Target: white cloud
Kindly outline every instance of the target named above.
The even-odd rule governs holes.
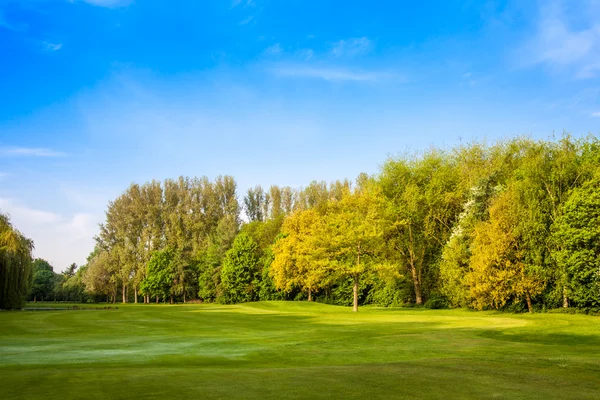
[[[333,55],[337,57],[346,56],[354,56],[364,54],[370,51],[372,47],[372,42],[366,37],[362,37],[358,38],[350,38],[346,40],[341,40],[335,43],[334,44],[331,51]]]
[[[596,117],[600,118],[600,111],[596,111],[598,112],[593,112],[589,115],[592,117]]]
[[[0,181],[5,180],[3,179],[7,177],[11,175],[10,174],[5,172],[0,172]]]
[[[35,247],[34,255],[47,260],[55,267],[55,271],[62,270],[72,262],[83,264],[88,254],[93,250],[94,242],[93,238],[98,232],[98,224],[100,220],[95,215],[87,213],[76,213],[71,216],[66,216],[51,212],[32,208],[12,199],[0,198],[0,212],[9,214],[13,225],[27,237],[33,239]]]
[[[282,65],[271,68],[272,72],[279,76],[286,77],[312,78],[330,81],[376,81],[389,76],[389,74],[378,72],[368,72],[356,70],[352,70],[342,67],[324,67],[305,65]]]
[[[16,147],[0,147],[0,156],[26,156],[49,157],[59,157],[67,155],[64,153],[45,148],[38,148]]]
[[[561,1],[555,0],[544,4],[541,9],[534,36],[517,52],[521,63],[526,65],[545,64],[560,68],[572,68],[578,78],[590,78],[596,76],[600,68],[600,22],[591,15],[595,14],[588,11],[586,6],[579,7],[576,11],[567,12]],[[569,24],[568,21],[574,12],[577,14],[578,24]]]
[[[63,45],[62,43],[55,43],[47,42],[43,42],[43,45],[46,50],[53,51],[57,51],[61,49]]]
[[[81,0],[88,4],[101,7],[112,8],[122,7],[130,5],[134,1],[132,0]]]
[[[13,200],[5,198],[0,198],[0,209],[9,213],[12,218],[29,223],[38,224],[46,224],[59,222],[60,218],[57,214],[50,212],[30,208],[16,204]]]
[[[240,21],[239,25],[245,25],[251,22],[254,18],[254,16],[250,16],[246,18],[241,21]]]
[[[264,50],[264,54],[269,55],[273,55],[280,54],[283,50],[279,43],[277,43],[269,47]]]

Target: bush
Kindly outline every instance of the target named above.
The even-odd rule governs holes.
[[[448,308],[448,300],[446,297],[439,293],[432,293],[425,303],[423,307],[430,309],[443,309]]]

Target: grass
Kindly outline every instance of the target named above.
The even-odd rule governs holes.
[[[119,309],[21,312],[0,312],[0,398],[5,399],[254,399],[390,399],[600,399],[600,318],[580,315],[550,314],[519,315],[453,310],[390,309],[365,307],[355,314],[348,308],[297,302],[263,302],[231,306],[209,305],[118,305]]]

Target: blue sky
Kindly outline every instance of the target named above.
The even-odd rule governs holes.
[[[195,1],[117,0],[0,0],[0,207],[21,231],[36,241],[36,255],[50,260],[59,271],[72,262],[84,263],[107,204],[131,183],[171,177],[231,174],[237,179],[240,194],[253,184],[304,186],[312,180],[353,178],[360,172],[375,173],[386,157],[435,145],[445,147],[475,139],[491,141],[523,134],[542,139],[565,130],[579,136],[600,131],[600,1],[452,1],[207,0]]]

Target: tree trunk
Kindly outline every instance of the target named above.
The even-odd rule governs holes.
[[[528,312],[531,313],[533,312],[531,298],[528,292],[526,292],[526,299],[528,308]]]
[[[356,312],[358,311],[358,277],[355,277],[354,279],[353,292],[353,311]]]
[[[135,298],[134,303],[137,304],[138,302],[138,295],[137,290],[137,286],[138,285],[134,286],[134,296]]]
[[[416,303],[417,305],[421,305],[423,304],[422,299],[421,287],[420,283],[416,269],[412,264],[411,267],[411,274],[413,279],[413,283],[415,292],[415,297]]]
[[[183,302],[185,305],[186,301],[186,295],[184,290],[183,295]]]
[[[569,306],[568,296],[567,293],[567,289],[566,285],[564,286],[563,287],[563,308],[568,308]]]
[[[159,302],[159,297],[157,294],[156,299],[156,304],[160,303]]]
[[[126,285],[127,284],[123,283],[122,290],[122,303],[127,303],[126,292]]]
[[[172,294],[170,297],[170,304],[173,304],[174,303],[173,296]]]
[[[311,288],[308,288],[308,302],[312,302],[312,293]]]

